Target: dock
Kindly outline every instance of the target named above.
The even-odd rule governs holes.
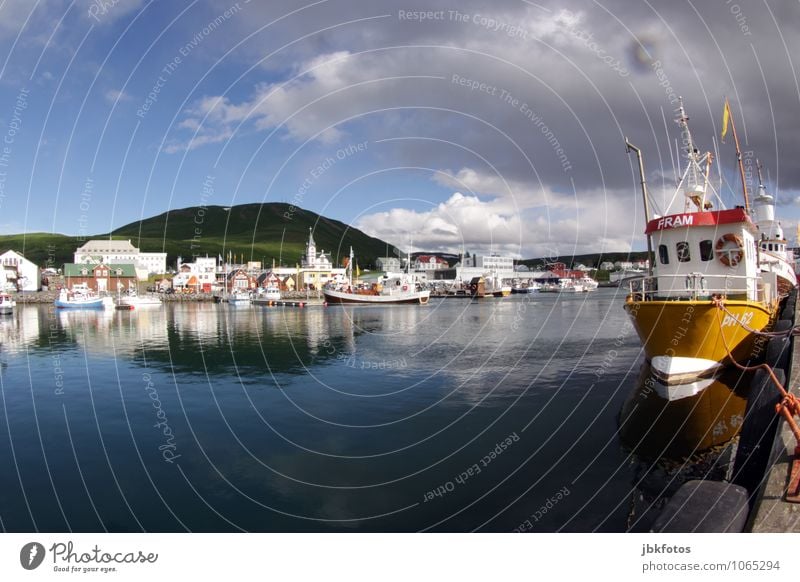
[[[309,300],[263,300],[253,301],[251,305],[258,307],[293,307],[298,308],[319,307],[327,305],[323,300],[317,299],[311,299]]]
[[[800,532],[800,504],[789,500],[786,496],[797,498],[800,491],[789,489],[793,465],[797,465],[795,473],[800,469],[800,446],[796,463],[795,450],[798,445],[790,425],[783,416],[776,413],[776,405],[784,399],[765,370],[758,370],[753,378],[744,419],[741,429],[730,482],[708,480],[688,481],[672,496],[655,521],[651,531],[676,533],[691,532],[719,533],[726,532],[779,533]],[[796,397],[800,397],[800,344],[793,335],[772,339],[767,346],[766,361],[785,390]],[[797,291],[793,291],[790,302],[784,306],[774,331],[789,331],[798,321],[798,312],[796,303]],[[796,415],[794,421],[800,424]]]
[[[747,530],[756,533],[773,533],[800,532],[800,503],[793,503],[786,500],[794,451],[797,444],[787,422],[780,417],[770,452],[770,461],[759,493],[748,521]],[[791,338],[790,362],[787,368],[786,390],[796,397],[800,397],[800,342]],[[794,323],[798,322],[797,306],[795,306]]]

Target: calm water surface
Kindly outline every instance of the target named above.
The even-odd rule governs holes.
[[[502,300],[436,300],[425,306],[275,308],[179,303],[136,312],[55,311],[49,306],[26,306],[0,321],[0,523],[4,531],[514,531],[624,531],[634,478],[631,458],[617,438],[617,416],[641,365],[639,342],[622,309],[623,296],[612,289],[589,294],[515,296]]]

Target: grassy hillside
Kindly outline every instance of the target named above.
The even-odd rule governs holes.
[[[75,249],[82,244],[74,237],[59,234],[43,233],[29,233],[25,234],[5,235],[0,236],[0,253],[10,250],[14,250],[22,254],[27,258],[41,267],[50,266],[60,269],[64,263],[72,261]]]
[[[87,238],[103,238],[128,239],[143,251],[167,252],[168,265],[173,267],[178,256],[190,261],[193,255],[227,256],[230,251],[237,259],[261,261],[267,266],[271,264],[293,266],[299,261],[308,239],[309,228],[313,228],[317,251],[324,250],[330,253],[335,265],[348,255],[351,244],[362,268],[372,267],[376,258],[388,252],[393,255],[394,247],[340,222],[282,203],[248,204],[229,207],[214,206],[179,209],[123,226],[109,233],[95,235]],[[37,234],[0,236],[0,251],[11,248],[24,253],[26,257],[43,266],[49,257],[53,257],[56,267],[72,261],[75,249],[83,243],[72,237],[57,234],[35,233]]]

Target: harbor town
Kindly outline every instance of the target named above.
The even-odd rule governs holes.
[[[216,256],[177,257],[175,264],[167,266],[167,252],[143,252],[128,240],[88,240],[76,248],[73,262],[57,267],[51,264],[37,265],[12,248],[0,254],[0,291],[19,294],[17,300],[21,302],[42,302],[63,288],[71,293],[76,286],[98,294],[159,293],[172,300],[208,300],[239,292],[257,295],[267,289],[278,289],[284,299],[319,298],[324,287],[342,283],[347,278],[349,258],[345,256],[341,266],[335,266],[329,252],[317,247],[311,230],[300,262],[293,266],[264,266],[261,261],[245,261],[232,252]],[[434,291],[434,295],[480,297],[507,296],[511,293],[555,292],[589,292],[600,285],[592,276],[599,270],[579,263],[568,267],[563,261],[541,262],[543,269],[533,270],[509,256],[464,254],[453,264],[441,256],[420,252],[411,256],[378,257],[375,262],[375,270],[357,268],[358,284],[370,285],[386,274],[412,272],[417,285]],[[650,262],[646,260],[603,262],[598,267],[607,274],[604,286],[617,286],[622,280],[643,275]]]
[[[755,5],[731,2],[496,0],[406,4],[406,0],[279,2],[203,0],[182,3],[133,0],[5,0],[0,7],[0,540],[0,578],[103,575],[125,580],[223,577],[342,580],[607,578],[620,581],[692,573],[708,582],[797,575],[792,537],[757,533],[800,533],[800,167],[795,156],[800,146],[800,4],[768,0]]]

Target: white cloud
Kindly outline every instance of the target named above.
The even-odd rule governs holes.
[[[401,248],[407,248],[411,240],[415,249],[457,253],[465,250],[482,253],[498,252],[525,258],[624,250],[642,242],[643,220],[638,201],[631,193],[601,191],[582,191],[578,197],[542,191],[535,193],[523,184],[514,184],[514,196],[497,196],[484,200],[473,194],[454,193],[445,201],[425,211],[398,208],[361,216],[354,225],[368,234],[388,241]],[[456,174],[462,179],[456,182],[470,184],[476,192],[502,194],[504,184],[496,178],[469,168],[464,168]],[[434,179],[440,183],[448,183],[452,176],[444,174]],[[543,200],[550,200],[548,205],[539,204]]]
[[[111,89],[106,92],[105,95],[106,100],[111,103],[115,103],[118,101],[126,101],[131,100],[131,96],[124,92],[120,90],[116,89]]]

